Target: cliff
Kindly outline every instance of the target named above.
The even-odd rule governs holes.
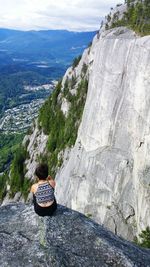
[[[29,159],[26,160],[27,177],[33,180],[33,175],[36,164],[40,159],[41,154],[47,159],[52,171],[57,169],[56,182],[56,192],[57,200],[62,204],[79,211],[85,214],[89,214],[97,222],[105,225],[115,233],[131,240],[144,229],[150,225],[150,183],[150,130],[149,126],[150,116],[149,108],[150,98],[149,85],[150,87],[150,70],[149,66],[150,54],[150,36],[139,37],[132,31],[124,27],[120,27],[101,32],[102,33],[96,35],[91,46],[85,50],[79,63],[75,66],[70,67],[63,78],[59,91],[57,90],[52,98],[54,102],[46,103],[44,118],[52,113],[53,119],[48,118],[46,124],[52,132],[44,134],[42,128],[40,131],[36,126],[31,136],[28,136],[28,145]],[[80,117],[75,115],[84,100],[86,95],[84,89],[84,98],[80,98],[83,94],[83,85],[81,84],[83,79],[88,81],[88,89],[83,114],[81,109]],[[58,110],[64,114],[59,117],[63,118],[63,122],[59,123]],[[74,147],[72,139],[75,140],[76,136],[76,132],[79,125],[79,129],[77,133],[77,137]],[[48,146],[52,146],[48,152]],[[53,127],[53,120],[55,124]]]
[[[34,212],[32,206],[19,203],[17,204],[11,204],[1,207],[0,208],[0,246],[1,250],[0,265],[2,267],[10,266],[11,267],[17,266],[24,267],[32,267],[36,266],[41,267],[47,266],[56,267],[63,267],[67,266],[78,267],[84,266],[85,267],[107,267],[111,266],[118,267],[134,267],[139,266],[146,267],[150,266],[150,255],[148,249],[142,249],[133,244],[118,237],[101,226],[79,213],[59,205],[59,207],[54,216],[42,218],[38,217]]]
[[[135,234],[150,225],[150,132],[150,93],[149,89],[150,83],[150,70],[149,66],[150,56],[150,37],[139,37],[134,32],[123,27],[107,30],[95,37],[89,52],[83,58],[88,62],[89,78],[89,83],[87,97],[81,123],[79,128],[78,135],[75,145],[70,154],[69,158],[65,163],[57,175],[57,197],[59,202],[85,214],[90,213],[92,217],[98,222],[104,224],[116,233],[121,235],[128,239],[133,239]]]
[[[130,24],[134,11],[132,6],[132,16],[128,16],[129,22],[126,18],[130,10],[125,15],[126,5],[119,7],[107,17],[107,21],[95,37],[91,45],[84,52],[80,61],[76,61],[68,70],[52,95],[42,108],[40,112],[39,121],[32,134],[26,140],[29,157],[25,163],[26,177],[32,180],[36,163],[43,160],[48,162],[51,175],[56,175],[56,193],[58,202],[88,215],[97,222],[105,225],[115,233],[131,240],[150,224],[150,108],[150,69],[149,65],[150,57],[150,36],[141,37],[131,30],[124,27],[113,28],[106,31],[105,29],[126,21],[126,26]],[[4,204],[8,201],[6,197]]]

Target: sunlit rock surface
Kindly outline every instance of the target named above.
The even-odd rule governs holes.
[[[116,236],[80,213],[73,211],[62,206],[59,206],[54,216],[42,218],[38,217],[34,212],[32,206],[19,203],[17,204],[11,204],[1,207],[0,208],[0,266],[3,267],[34,267],[47,267],[72,267],[107,267],[111,266],[118,267],[134,267],[138,266],[146,267],[150,266],[150,255],[149,250],[139,248],[133,244],[122,239]]]
[[[27,170],[26,177],[31,180],[34,179],[34,175],[36,167],[39,162],[39,158],[44,152],[46,148],[46,144],[48,139],[48,136],[44,134],[44,132],[38,128],[38,123],[36,122],[35,126],[31,135],[27,136],[26,137],[27,140],[24,141],[28,142],[27,148],[28,154],[29,152],[29,157],[27,158],[25,163],[26,169]]]
[[[96,36],[90,49],[90,53],[86,53],[88,61],[89,71],[89,85],[87,98],[77,140],[68,160],[59,173],[56,178],[57,184],[56,191],[59,202],[83,213],[90,214],[98,222],[102,223],[108,227],[114,232],[128,239],[133,239],[134,236],[147,226],[150,225],[150,36],[140,38],[133,32],[123,27],[103,32],[100,37]]]

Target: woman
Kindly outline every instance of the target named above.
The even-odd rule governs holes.
[[[36,213],[40,216],[51,216],[57,208],[57,205],[56,200],[54,194],[55,182],[50,175],[49,177],[48,174],[48,168],[47,164],[39,164],[36,169],[35,172],[36,177],[38,178],[38,182],[32,185],[31,190],[32,194],[33,192],[33,197],[34,209]]]

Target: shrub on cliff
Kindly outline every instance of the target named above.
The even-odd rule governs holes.
[[[124,2],[127,4],[127,9],[122,18],[120,19],[119,20],[118,12],[115,13],[112,19],[112,22],[110,28],[114,27],[125,26],[126,26],[132,29],[136,32],[141,34],[142,35],[149,35],[150,33],[150,1],[148,0],[142,0],[144,1],[138,0],[128,0]]]
[[[23,146],[20,146],[16,152],[14,158],[12,162],[10,173],[10,196],[13,197],[14,197],[15,193],[21,191],[25,198],[26,197],[28,193],[28,190],[30,183],[25,177],[25,172],[24,163],[26,159],[28,156],[28,154],[26,150]]]
[[[0,175],[0,200],[3,200],[4,196],[5,198],[6,192],[6,185],[8,178],[8,174],[6,173],[2,173],[4,174]]]
[[[81,55],[77,57],[73,60],[73,64],[72,65],[73,69],[78,65],[80,60],[81,60]]]
[[[142,234],[139,234],[139,238],[136,239],[136,243],[141,246],[146,248],[150,248],[150,227],[145,227],[147,228],[140,233]]]

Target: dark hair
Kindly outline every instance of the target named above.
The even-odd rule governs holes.
[[[40,164],[36,167],[35,174],[38,178],[42,180],[46,180],[46,179],[48,176],[48,168],[47,164],[43,163]]]

